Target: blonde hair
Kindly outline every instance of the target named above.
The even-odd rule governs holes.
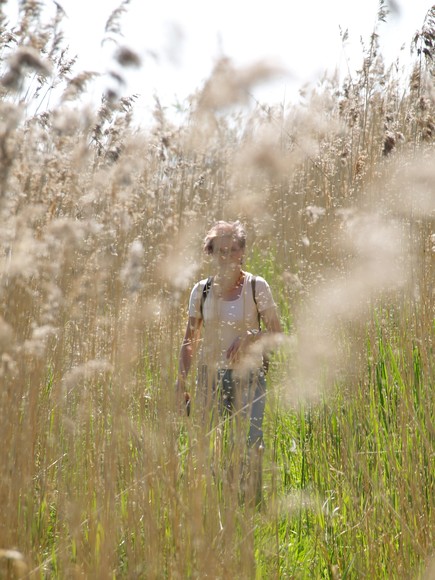
[[[203,249],[206,254],[211,255],[213,252],[213,243],[216,238],[226,236],[231,236],[233,240],[237,242],[242,250],[246,245],[246,232],[242,223],[238,220],[233,222],[219,221],[209,230],[204,240],[204,244]]]

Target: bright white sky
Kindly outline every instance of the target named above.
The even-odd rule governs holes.
[[[142,68],[128,75],[128,86],[124,88],[124,94],[140,93],[138,105],[145,116],[152,105],[155,92],[166,106],[182,100],[202,85],[220,56],[230,57],[236,65],[245,65],[266,59],[284,66],[290,76],[281,75],[272,86],[264,87],[254,94],[262,101],[281,102],[298,99],[298,90],[306,83],[312,83],[328,69],[331,73],[339,66],[343,71],[349,58],[352,71],[361,64],[362,57],[360,38],[367,44],[376,23],[379,0],[198,0],[132,0],[120,22],[124,38],[117,38],[126,46],[136,51],[142,59]],[[72,54],[79,54],[79,70],[85,69],[106,72],[117,69],[112,57],[116,46],[110,42],[101,47],[106,22],[112,11],[121,4],[121,0],[56,0],[66,11],[64,26]],[[401,63],[407,62],[412,35],[419,29],[434,0],[387,0],[390,6],[396,6],[398,10],[387,17],[387,22],[379,26],[383,54],[387,65],[399,57]],[[349,31],[349,39],[344,52],[340,38],[339,28]],[[44,0],[49,7],[54,0]]]

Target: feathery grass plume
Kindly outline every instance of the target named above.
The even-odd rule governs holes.
[[[312,289],[308,300],[296,317],[298,344],[298,369],[296,375],[300,391],[306,392],[308,398],[319,396],[324,389],[330,388],[334,381],[345,378],[349,370],[354,373],[358,368],[358,359],[363,360],[364,353],[356,349],[363,347],[355,345],[346,353],[339,337],[344,329],[366,324],[370,315],[370,306],[383,295],[388,294],[390,301],[394,301],[395,293],[406,286],[409,273],[409,249],[406,242],[406,232],[401,223],[383,219],[380,215],[356,215],[345,221],[342,240],[338,242],[349,257],[346,261],[345,271],[336,275],[329,273],[316,289]],[[350,335],[346,340],[353,341]],[[359,338],[355,331],[355,339]],[[290,387],[292,395],[294,387]]]
[[[278,75],[284,73],[283,69],[273,63],[261,62],[243,68],[237,69],[229,58],[224,57],[217,62],[210,77],[206,82],[198,97],[197,109],[199,113],[204,112],[222,110],[237,104],[242,104],[248,102],[250,89],[259,84],[269,81]]]
[[[51,48],[50,47],[49,56],[50,60],[55,60],[56,55],[64,50],[64,36],[63,32],[59,28],[59,27],[65,17],[67,16],[65,11],[61,5],[54,0],[55,8],[56,10],[52,26],[53,27]]]
[[[14,334],[13,329],[10,324],[5,321],[3,317],[0,317],[0,354],[7,353],[13,346]]]
[[[298,128],[291,123],[291,111],[288,111],[284,121],[283,112],[276,114],[272,111],[267,112],[258,108],[252,116],[255,121],[255,126],[248,121],[240,130],[243,136],[239,145],[230,159],[233,187],[248,188],[252,189],[255,185],[262,197],[265,189],[271,186],[275,186],[290,178],[295,167],[305,159],[308,153],[303,146],[295,145],[295,141],[299,139]]]
[[[121,66],[130,67],[136,67],[136,68],[141,66],[141,60],[138,54],[134,51],[127,47],[123,46],[118,48],[115,54],[115,59]]]
[[[107,360],[89,360],[82,364],[82,365],[72,368],[69,372],[65,374],[62,380],[62,386],[64,395],[67,396],[81,384],[88,381],[104,376],[113,372],[113,367]]]
[[[6,194],[8,186],[8,180],[16,155],[19,141],[16,138],[16,130],[22,117],[22,111],[21,107],[5,102],[1,102],[0,105],[0,200]]]
[[[96,72],[88,71],[84,71],[79,73],[71,78],[67,79],[67,83],[60,100],[61,103],[64,103],[68,101],[74,101],[86,91],[89,83],[101,75]]]
[[[396,0],[387,0],[386,5],[387,3],[387,8],[389,12],[390,13],[395,16],[400,16],[401,12],[400,4],[398,4]]]
[[[19,15],[19,21],[18,25],[17,36],[25,41],[32,37],[36,31],[39,24],[41,15],[43,8],[43,3],[39,0],[22,0],[19,6],[20,10]]]
[[[0,549],[0,573],[3,568],[2,577],[9,578],[24,579],[28,574],[28,566],[25,558],[23,554],[17,550],[9,549]]]
[[[102,96],[101,105],[96,116],[96,122],[93,128],[92,135],[92,141],[96,146],[98,155],[103,160],[107,160],[110,162],[116,162],[120,154],[123,147],[123,138],[127,135],[129,127],[132,121],[132,108],[137,95],[119,98],[114,94],[106,95]]]
[[[78,148],[84,139],[92,125],[94,119],[92,110],[83,106],[79,108],[61,107],[61,106],[51,113],[49,118],[51,130],[60,137],[75,137],[75,144]]]
[[[114,10],[113,10],[105,24],[105,35],[101,43],[102,45],[106,42],[111,41],[117,43],[116,36],[122,36],[122,29],[120,21],[123,15],[127,12],[127,8],[130,3],[130,0],[122,0],[119,6]]]
[[[138,292],[142,286],[142,277],[144,272],[144,268],[143,264],[145,255],[145,251],[141,240],[137,239],[130,244],[128,250],[125,264],[121,269],[120,274],[121,280],[131,293]]]
[[[435,6],[432,6],[427,12],[424,19],[423,25],[421,30],[416,32],[412,41],[411,50],[416,52],[417,56],[420,57],[420,65],[422,57],[432,75],[435,69],[434,61],[435,55]]]
[[[396,215],[401,215],[408,218],[416,218],[429,221],[434,219],[435,205],[435,193],[434,180],[435,172],[434,167],[435,157],[430,150],[417,159],[413,156],[404,155],[391,166],[387,169],[392,176],[393,182],[386,193],[384,199],[388,200],[389,206]]]
[[[189,226],[185,225],[173,238],[166,243],[165,254],[159,266],[159,272],[162,277],[171,287],[170,292],[178,293],[183,292],[192,286],[196,275],[202,264],[202,255],[201,246],[198,242],[203,231],[203,226],[202,221],[198,221],[197,215],[193,214]]]
[[[228,209],[230,214],[240,216],[243,221],[250,221],[254,219],[259,215],[262,215],[264,221],[263,222],[267,220],[268,212],[268,202],[267,197],[261,190],[255,191],[247,189],[237,188],[235,193],[229,203]]]
[[[6,89],[13,90],[18,90],[22,87],[22,83],[24,79],[24,75],[26,71],[32,71],[43,77],[49,76],[52,72],[52,68],[48,60],[41,58],[40,54],[31,46],[21,46],[8,58],[8,69],[5,74],[1,77],[0,82]]]
[[[3,258],[2,262],[3,280],[3,286],[12,283],[18,285],[26,285],[32,277],[38,278],[39,268],[40,263],[37,257],[39,250],[43,255],[43,242],[35,240],[34,235],[30,228],[24,226],[17,220],[14,225],[19,235],[16,239],[12,239],[9,251]]]
[[[34,325],[30,339],[24,341],[20,354],[22,354],[33,359],[42,359],[46,353],[48,347],[49,341],[57,336],[58,329],[48,324],[41,326]]]

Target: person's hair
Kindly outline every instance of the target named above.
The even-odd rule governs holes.
[[[238,220],[234,222],[218,221],[208,232],[205,237],[203,249],[205,253],[209,255],[213,254],[213,246],[215,238],[226,236],[231,236],[234,241],[237,241],[241,249],[244,249],[246,245],[246,232],[242,223]]]

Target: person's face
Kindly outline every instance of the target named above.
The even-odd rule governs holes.
[[[220,269],[221,268],[229,268],[234,269],[241,266],[244,251],[240,246],[239,242],[230,235],[225,235],[215,239],[213,243],[213,257]]]

